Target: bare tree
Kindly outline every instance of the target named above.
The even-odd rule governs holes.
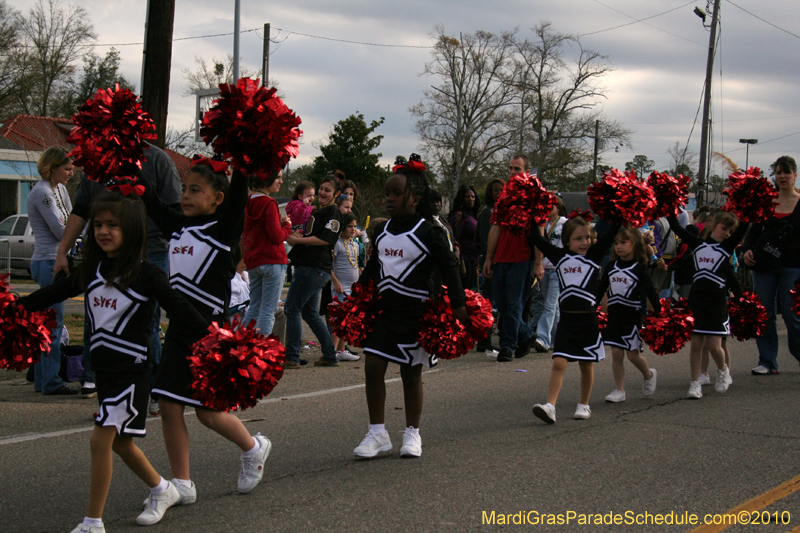
[[[681,174],[693,178],[696,176],[696,172],[698,161],[696,152],[692,150],[686,145],[682,147],[680,142],[676,141],[673,146],[667,148],[667,154],[670,156],[672,163],[670,170],[673,175]]]
[[[19,56],[24,49],[21,45],[20,38],[18,13],[4,0],[0,0],[0,113],[5,114],[9,106],[13,106],[14,97],[20,77]]]
[[[457,38],[446,34],[443,26],[437,26],[434,31],[436,42],[433,52],[433,60],[425,66],[423,74],[437,77],[439,82],[424,93],[424,100],[409,110],[417,119],[414,129],[420,137],[421,148],[443,179],[445,189],[454,194],[461,184],[473,182],[485,164],[494,157],[507,149],[511,140],[508,124],[510,118],[507,109],[512,100],[513,88],[505,82],[510,64],[512,33],[497,35],[481,31],[471,34],[462,34]]]
[[[195,140],[195,127],[193,121],[183,128],[177,128],[169,127],[166,132],[165,147],[170,149],[186,157],[191,158],[196,154],[207,155],[205,156],[210,157],[214,155],[213,149],[204,143]]]
[[[604,118],[599,108],[608,91],[600,82],[612,69],[607,62],[607,57],[582,45],[577,37],[555,32],[550,22],[544,21],[533,27],[535,39],[515,40],[514,68],[508,83],[515,88],[517,105],[522,109],[515,114],[516,137],[520,139],[518,149],[530,152],[531,166],[537,169],[539,177],[552,184],[560,184],[593,158],[591,154],[595,133],[595,121],[600,120],[602,125],[601,138],[615,142],[629,144],[630,131],[616,122]],[[565,53],[571,47],[578,53],[574,63],[570,64],[564,59]]]
[[[229,54],[224,62],[216,58],[212,58],[210,63],[201,57],[195,56],[195,70],[185,69],[181,69],[187,84],[183,94],[185,96],[193,96],[198,90],[216,88],[223,83],[233,83],[233,56]],[[259,76],[259,71],[245,67],[240,65],[240,77],[246,77],[255,78]],[[275,85],[269,86],[277,86],[276,80],[268,80]]]
[[[27,50],[22,60],[23,80],[18,89],[17,99],[19,104],[25,112],[47,117],[50,98],[56,85],[71,77],[76,69],[74,63],[83,53],[87,44],[97,38],[87,12],[80,6],[70,5],[64,8],[59,0],[39,0],[35,6],[29,10],[28,16],[17,15],[20,32]]]

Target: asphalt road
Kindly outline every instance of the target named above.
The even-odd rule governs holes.
[[[790,531],[800,523],[800,481],[796,480],[776,495],[767,492],[800,475],[798,428],[800,369],[788,352],[783,331],[780,356],[784,371],[778,376],[755,377],[749,374],[756,361],[754,342],[731,342],[734,383],[725,395],[706,387],[703,400],[685,400],[689,382],[687,350],[667,357],[645,354],[659,372],[658,389],[653,399],[642,399],[640,376],[628,365],[628,401],[619,405],[602,402],[613,386],[609,361],[597,365],[590,421],[571,419],[579,395],[578,367],[569,367],[558,405],[558,423],[549,427],[531,415],[531,405],[544,400],[551,359],[542,353],[503,364],[474,352],[454,361],[445,361],[425,375],[425,404],[422,423],[423,456],[419,459],[399,459],[404,421],[402,390],[397,366],[390,365],[387,375],[387,424],[395,450],[371,461],[355,460],[351,453],[368,429],[361,362],[288,371],[269,399],[239,415],[251,430],[268,436],[274,445],[261,486],[246,496],[235,492],[239,465],[237,449],[187,415],[192,442],[192,469],[198,492],[197,504],[170,509],[161,523],[147,529],[152,532],[459,531],[690,531],[692,527],[680,523],[690,514],[723,513],[757,497],[748,509],[770,513],[772,524],[728,527],[725,531]],[[88,494],[90,459],[88,443],[97,400],[38,396],[19,374],[0,375],[0,530],[7,532],[54,532],[71,530],[84,516]],[[117,458],[104,518],[108,532],[144,531],[134,523],[147,489]],[[164,477],[171,478],[158,418],[149,418],[147,437],[137,442]],[[560,514],[567,526],[535,524],[543,514]],[[580,517],[609,522],[615,518],[623,523],[579,525]],[[672,525],[653,525],[657,514],[665,515]],[[625,524],[627,520],[651,520],[647,525]],[[499,525],[506,518],[512,525]]]

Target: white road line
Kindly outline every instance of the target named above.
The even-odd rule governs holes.
[[[43,433],[35,433],[23,434],[0,438],[0,446],[25,442],[86,432],[93,430],[94,425],[87,427]],[[282,401],[295,400],[332,394],[366,387],[364,383],[350,386],[293,395],[275,398],[268,398],[260,401],[259,404],[273,403]],[[384,381],[388,383],[396,382],[401,380],[401,378],[392,378]],[[423,375],[438,372],[440,369],[433,369],[423,373]],[[158,417],[149,417],[148,422],[158,419]],[[194,414],[194,412],[186,413],[186,417]]]

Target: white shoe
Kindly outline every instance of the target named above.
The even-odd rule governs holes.
[[[733,381],[732,377],[732,373],[729,366],[728,367],[728,372],[727,376],[728,378],[727,380],[728,386],[732,385]]]
[[[237,486],[239,493],[248,493],[254,489],[260,481],[263,475],[263,468],[266,461],[270,454],[272,445],[269,439],[257,433],[253,438],[259,442],[260,446],[259,450],[251,456],[247,456],[243,453],[241,457],[241,468]]]
[[[549,403],[544,404],[535,404],[532,410],[534,415],[543,421],[549,424],[552,424],[556,422],[556,414],[555,407]]]
[[[486,355],[484,356],[496,358],[498,356],[499,352],[494,350],[488,349],[486,349],[484,353]]]
[[[622,390],[614,389],[610,394],[605,397],[605,401],[611,403],[617,403],[626,401],[626,395],[625,391],[620,391]]]
[[[97,526],[89,525],[81,523],[74,529],[69,533],[106,533],[104,526]]]
[[[379,434],[375,434],[370,431],[369,430],[365,437],[362,441],[359,446],[354,449],[353,454],[358,457],[365,458],[373,458],[380,452],[390,451],[392,446],[389,434],[386,432]]]
[[[657,380],[657,370],[653,368],[650,368],[652,375],[650,379],[644,380],[643,387],[643,393],[644,397],[650,397],[654,394],[656,390]]]
[[[688,392],[687,397],[691,399],[698,399],[702,398],[703,394],[702,393],[702,389],[701,385],[699,381],[692,381]]]
[[[591,418],[591,410],[589,405],[578,403],[575,412],[573,416],[574,419],[583,419],[583,420]]]
[[[403,444],[400,450],[400,457],[407,458],[417,458],[421,456],[421,438],[418,432],[415,434],[411,432],[412,427],[407,427],[403,434]]]
[[[190,486],[186,486],[180,483],[176,483],[173,478],[172,482],[182,497],[176,505],[187,505],[195,503],[197,496],[196,487],[193,481]]]
[[[162,519],[164,514],[168,508],[178,503],[181,498],[180,494],[175,486],[170,482],[168,482],[168,488],[159,494],[155,495],[151,494],[149,498],[147,498],[144,511],[136,518],[136,523],[140,525],[152,525],[157,523]]]
[[[711,385],[711,381],[709,375],[706,373],[701,373],[699,377],[699,382],[702,386]]]
[[[337,357],[339,361],[356,361],[360,360],[360,356],[354,355],[346,349],[340,352],[337,352]]]
[[[726,366],[724,370],[718,369],[717,374],[715,386],[715,391],[719,393],[723,393],[727,391],[729,385],[728,381],[730,377],[730,369]]]
[[[158,400],[151,400],[149,404],[149,414],[153,416],[158,416],[160,412]]]

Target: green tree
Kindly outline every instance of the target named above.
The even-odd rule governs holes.
[[[103,58],[91,52],[83,57],[83,69],[79,77],[68,82],[58,94],[52,107],[52,116],[71,117],[84,102],[89,99],[100,89],[114,88],[117,83],[123,88],[134,90],[134,85],[119,72],[120,64],[120,52],[112,47]]]
[[[378,184],[382,186],[387,176],[386,170],[379,165],[379,160],[383,153],[372,153],[378,148],[383,137],[382,135],[373,135],[375,131],[385,121],[383,116],[367,125],[363,114],[357,113],[337,122],[333,127],[333,131],[328,136],[327,143],[317,146],[323,155],[314,158],[312,176],[317,183],[323,176],[337,170],[344,172],[347,179],[354,181],[358,185],[373,185]]]
[[[651,173],[655,166],[655,162],[644,155],[635,155],[632,161],[626,162],[625,167],[625,171],[634,170],[640,178],[646,178]]]

